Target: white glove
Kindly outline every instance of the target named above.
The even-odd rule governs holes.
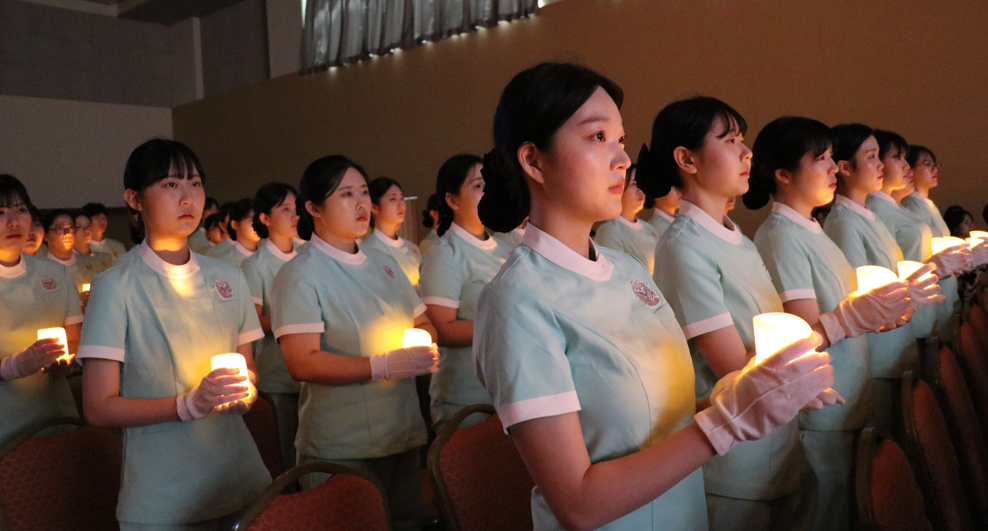
[[[0,380],[14,380],[37,374],[57,361],[58,357],[66,354],[65,346],[58,343],[56,338],[40,339],[24,350],[11,356],[0,359]]]
[[[970,249],[970,256],[974,266],[980,266],[988,263],[988,241],[981,240],[974,247]]]
[[[847,337],[853,338],[868,332],[876,332],[885,325],[909,313],[910,300],[907,285],[902,282],[894,282],[862,294],[852,293],[842,300],[832,312],[821,314],[820,321],[832,346]]]
[[[436,344],[421,346],[395,349],[383,355],[371,356],[370,361],[372,376],[372,381],[378,381],[383,379],[392,380],[411,378],[429,373],[434,373],[438,371],[439,352]]]
[[[833,369],[829,364],[830,358],[827,353],[810,352],[823,341],[818,334],[795,342],[758,364],[752,359],[744,369],[727,375],[725,384],[715,386],[715,394],[711,394],[711,406],[695,415],[695,421],[719,455],[724,455],[738,443],[764,437],[792,420],[804,406],[809,405],[834,384]]]
[[[225,367],[216,369],[208,374],[195,386],[187,393],[181,394],[176,397],[176,405],[179,418],[184,422],[205,418],[215,407],[226,405],[232,402],[247,399],[252,395],[256,398],[256,392],[248,379],[240,375],[238,369]]]
[[[936,265],[936,275],[940,278],[945,278],[950,276],[955,272],[964,270],[967,266],[967,256],[966,247],[962,245],[956,245],[942,250],[923,261],[926,263],[932,263]]]
[[[946,299],[945,295],[940,294],[942,288],[937,284],[939,278],[934,271],[936,269],[935,264],[928,263],[913,273],[904,280],[908,287],[911,306],[916,310],[939,304]]]

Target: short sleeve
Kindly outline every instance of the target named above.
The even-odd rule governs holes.
[[[813,285],[811,265],[807,256],[801,250],[800,244],[781,234],[776,233],[766,239],[756,237],[756,246],[771,277],[773,283],[783,303],[801,299],[817,299]]]
[[[473,348],[478,376],[490,395],[505,430],[515,424],[536,418],[554,416],[581,410],[564,346],[563,335],[551,309],[528,288],[510,284],[505,281],[490,284],[482,293],[475,322]]]
[[[289,334],[312,333],[325,333],[325,324],[315,287],[309,282],[305,275],[298,271],[298,266],[302,264],[293,262],[283,266],[276,276],[273,284],[271,305],[272,311],[272,328],[276,338]]]
[[[239,326],[238,346],[249,343],[264,338],[264,333],[260,323],[252,298],[248,296],[241,297],[242,303],[242,308]],[[249,288],[245,276],[241,273],[239,277],[240,286],[238,291],[245,294],[249,293]]]
[[[254,304],[259,305],[263,305],[263,279],[258,262],[260,254],[259,252],[253,255],[242,262],[241,269],[246,279],[248,289]]]
[[[87,318],[83,323],[80,343],[77,354],[77,358],[98,358],[124,362],[128,322],[126,306],[126,294],[121,291],[114,281],[118,276],[100,275],[93,280],[90,298],[87,308]]]
[[[461,264],[456,263],[448,245],[438,243],[427,256],[423,259],[420,286],[423,295],[422,300],[425,304],[443,306],[455,309],[460,307],[461,294],[465,273]]]
[[[734,322],[725,302],[723,289],[720,283],[721,274],[718,269],[709,259],[694,251],[681,240],[662,240],[656,250],[656,265],[653,277],[661,292],[665,294],[676,315],[686,339],[692,338],[730,326],[734,326]]]

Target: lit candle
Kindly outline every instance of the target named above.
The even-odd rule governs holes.
[[[864,294],[872,290],[899,280],[895,273],[886,268],[879,266],[861,266],[856,269],[858,285],[857,294]]]
[[[407,348],[417,346],[430,346],[433,342],[431,336],[427,331],[415,328],[405,330],[403,338],[403,348]]]
[[[61,327],[55,327],[53,328],[39,329],[37,332],[37,339],[55,338],[59,344],[61,344],[65,349],[66,354],[65,354],[56,359],[71,362],[73,357],[68,351],[67,335],[65,329]]]
[[[82,291],[83,293],[88,292],[91,290],[91,285],[90,283],[86,283],[82,285]]]
[[[935,237],[931,239],[932,249],[933,254],[937,254],[947,248],[959,245],[967,246],[965,240],[955,237],[947,237]]]
[[[969,232],[971,238],[976,238],[984,240],[988,240],[988,232],[984,231],[970,231],[970,234]]]
[[[988,251],[986,251],[983,245],[985,241],[976,237],[966,238],[971,254],[971,258],[975,266],[983,265],[988,262]]]
[[[812,332],[811,327],[802,319],[796,315],[779,312],[759,314],[753,318],[756,363],[760,363],[770,356],[792,343],[810,336]],[[813,352],[811,348],[807,353]]]
[[[215,370],[219,368],[233,368],[238,369],[241,375],[248,376],[248,370],[244,356],[238,353],[228,353],[211,357],[211,370]]]
[[[925,264],[914,261],[905,260],[897,263],[898,272],[900,280],[904,280],[921,268],[925,266]],[[923,277],[924,278],[929,275],[929,273]]]

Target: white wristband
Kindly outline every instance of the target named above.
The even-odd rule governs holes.
[[[821,323],[827,336],[828,342],[832,346],[846,338],[846,332],[836,316],[831,313],[823,313],[818,317]]]
[[[387,377],[387,362],[386,355],[378,355],[374,356],[370,356],[369,358],[372,376],[371,381],[379,381]]]

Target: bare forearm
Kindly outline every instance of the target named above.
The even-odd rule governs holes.
[[[472,345],[474,326],[473,321],[456,320],[449,322],[436,324],[436,328],[438,335],[438,339],[437,343],[439,346],[453,348],[467,347]]]
[[[272,334],[271,321],[271,316],[259,316],[259,319],[263,332],[268,335]]]
[[[299,381],[317,383],[327,385],[344,385],[368,381],[372,378],[369,358],[344,356],[321,351],[314,351],[300,356],[286,357],[286,363],[292,377]]]
[[[84,401],[84,408],[87,422],[95,426],[123,428],[150,425],[179,420],[176,405],[176,396],[154,399],[137,399],[118,396],[111,396],[100,399],[87,397]]]

